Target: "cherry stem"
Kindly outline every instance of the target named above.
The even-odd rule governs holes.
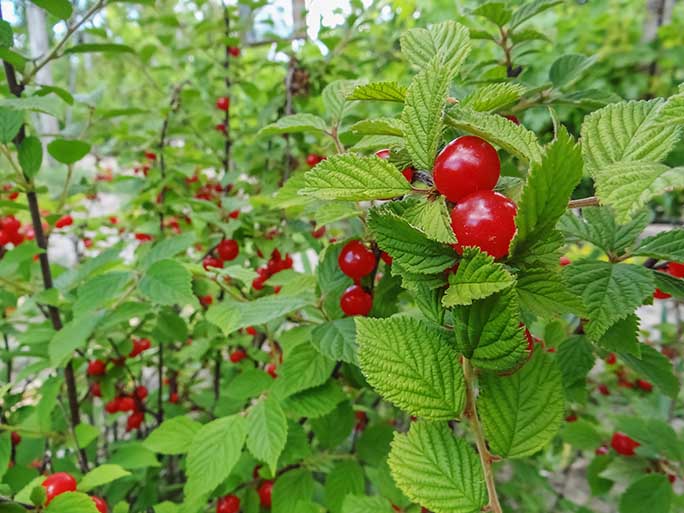
[[[567,207],[571,209],[578,208],[594,206],[600,206],[599,200],[595,195],[590,197],[573,200],[570,200]]]
[[[489,504],[482,510],[494,513],[503,513],[498,497],[495,484],[494,472],[492,467],[492,463],[495,458],[489,451],[487,447],[485,438],[477,412],[475,398],[474,385],[476,380],[473,368],[469,360],[464,358],[463,361],[463,366],[466,390],[466,408],[464,414],[468,419],[475,436],[476,445],[483,470],[488,494]]]

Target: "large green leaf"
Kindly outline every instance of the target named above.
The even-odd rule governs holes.
[[[357,318],[356,322],[361,368],[369,383],[385,398],[411,414],[435,420],[448,420],[459,416],[464,407],[465,395],[462,370],[458,363],[458,354],[448,333],[438,326],[406,316],[397,316],[384,319]]]
[[[288,428],[284,411],[279,402],[270,395],[256,403],[251,410],[247,418],[247,448],[256,458],[267,463],[272,473],[275,474],[277,462],[286,444]]]
[[[443,305],[449,307],[457,305],[470,305],[474,300],[483,299],[495,293],[503,290],[515,284],[515,277],[508,272],[503,265],[494,262],[494,258],[474,248],[469,247],[464,250],[463,257],[459,264],[457,272],[449,274],[449,287],[443,297],[442,301]]]
[[[311,343],[307,342],[295,347],[287,356],[283,364],[278,371],[279,375],[273,390],[280,397],[286,397],[304,390],[320,386],[326,382],[330,376],[335,365],[335,362],[324,356],[315,349]]]
[[[139,284],[139,288],[142,294],[155,303],[163,305],[171,305],[175,304],[184,305],[190,304],[197,305],[197,300],[192,291],[191,280],[191,276],[187,269],[181,264],[173,260],[165,259],[152,264],[146,271]]]
[[[396,434],[388,460],[394,480],[402,491],[413,501],[426,507],[435,513],[473,513],[480,512],[486,501],[486,492],[482,468],[477,455],[465,440],[457,439],[445,423],[430,423],[425,420],[412,423],[408,434]]]
[[[564,392],[561,373],[550,355],[539,347],[534,352],[530,360],[520,369],[510,375],[501,375],[491,372],[483,373],[480,378],[480,393],[477,404],[486,437],[492,452],[506,458],[519,458],[534,454],[546,445],[558,431],[564,416],[565,408]]]
[[[494,112],[510,105],[519,100],[525,89],[522,85],[516,83],[506,82],[501,82],[482,85],[462,99],[460,104],[480,112]]]
[[[328,475],[325,482],[325,502],[331,513],[341,513],[347,496],[350,495],[363,495],[365,491],[365,479],[363,469],[356,461],[341,461],[336,464]]]
[[[24,122],[24,113],[19,110],[12,110],[8,108],[0,108],[0,143],[4,144],[8,144],[14,139]]]
[[[319,418],[330,413],[343,401],[347,398],[344,392],[335,380],[330,380],[323,385],[305,390],[296,394],[290,396],[283,401],[283,408],[291,418]]]
[[[53,499],[47,507],[43,511],[46,513],[99,513],[92,498],[84,493],[78,492],[66,492],[60,494]]]
[[[447,70],[449,79],[454,77],[470,52],[471,47],[467,28],[453,21],[447,21],[432,26],[428,29],[422,28],[413,28],[401,36],[401,50],[410,63],[419,69],[423,69],[436,58]]]
[[[356,86],[347,99],[350,100],[362,100],[389,101],[403,103],[407,92],[407,88],[395,82],[373,82]]]
[[[355,337],[355,327],[353,318],[345,318],[327,322],[316,327],[312,332],[312,343],[319,352],[333,361],[342,361],[349,363],[357,364],[358,359],[357,354],[357,347]]]
[[[33,136],[30,136],[25,138],[19,146],[18,151],[18,159],[23,172],[30,178],[36,177],[42,165],[43,155],[42,145],[39,139]]]
[[[32,3],[40,7],[52,15],[63,20],[67,20],[71,17],[73,10],[70,0],[31,0]]]
[[[54,367],[61,367],[68,361],[75,350],[83,348],[100,320],[100,317],[92,314],[85,314],[87,315],[75,318],[69,322],[60,330],[56,332],[50,341],[49,346],[50,361]]]
[[[84,492],[88,492],[96,488],[130,475],[130,472],[122,468],[121,466],[112,464],[104,464],[96,467],[82,477],[78,485],[78,490]]]
[[[132,273],[124,271],[122,272],[112,272],[99,275],[87,281],[78,290],[78,298],[75,303],[73,308],[76,315],[82,315],[89,311],[95,310],[105,305],[111,301],[119,298],[124,289],[131,279]]]
[[[303,468],[298,468],[284,474],[277,479],[273,488],[272,495],[272,506],[271,511],[274,513],[292,513],[297,511],[301,511],[300,504],[310,502],[313,496],[314,488],[314,481],[310,470]]]
[[[157,428],[148,435],[144,442],[145,447],[157,453],[168,455],[183,454],[189,450],[195,435],[203,427],[199,423],[185,416],[180,416],[166,420]]]
[[[673,373],[672,363],[668,358],[652,347],[647,345],[641,345],[641,356],[639,357],[623,352],[619,353],[620,357],[633,369],[656,385],[666,394],[673,398],[677,396],[680,386],[679,380]]]
[[[260,135],[269,136],[287,133],[306,132],[322,133],[328,130],[326,122],[321,118],[312,114],[302,113],[282,117],[276,122],[266,126],[259,132]]]
[[[440,196],[434,199],[420,198],[411,196],[406,198],[401,201],[394,201],[384,207],[386,208],[423,233],[430,239],[439,242],[451,244],[456,242],[451,223],[448,207],[443,196]]]
[[[672,487],[665,475],[661,474],[652,474],[641,478],[631,484],[624,493],[620,499],[619,508],[619,513],[643,513],[645,506],[650,513],[669,513],[671,510],[671,505],[673,498],[673,494]]]
[[[637,256],[646,256],[665,260],[684,261],[684,229],[674,229],[668,231],[662,232],[642,240],[637,248],[632,253]]]
[[[56,139],[48,144],[47,149],[49,154],[57,161],[68,165],[73,164],[86,156],[91,148],[90,144],[83,141],[62,139]]]

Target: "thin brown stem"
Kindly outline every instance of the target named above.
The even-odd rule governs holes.
[[[575,208],[579,208],[595,206],[599,206],[600,204],[599,200],[595,195],[590,197],[573,200],[568,201],[568,208],[572,209]]]

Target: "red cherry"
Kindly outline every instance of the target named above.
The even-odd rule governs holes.
[[[144,419],[144,412],[133,412],[127,419],[126,431],[129,432],[136,429],[139,429]]]
[[[231,494],[218,499],[216,507],[216,513],[238,513],[240,509],[240,499],[236,496]]]
[[[169,395],[169,402],[173,404],[176,404],[179,400],[179,396],[177,392],[171,392]]]
[[[653,294],[654,299],[668,299],[672,297],[670,294],[664,292],[657,288]]]
[[[388,265],[392,265],[393,260],[391,256],[385,252],[383,251],[380,256],[383,261],[384,262]]]
[[[148,390],[145,386],[141,385],[135,388],[135,395],[138,399],[143,400],[148,396]]]
[[[154,161],[158,158],[157,157],[156,153],[150,151],[146,151],[144,155],[148,160]]]
[[[135,233],[134,237],[137,241],[142,242],[148,242],[152,240],[152,236],[148,234],[144,233]]]
[[[274,363],[270,363],[265,366],[265,371],[274,379],[278,378],[277,377],[276,367]]]
[[[636,382],[637,387],[646,392],[651,392],[653,388],[653,384],[645,380],[639,379],[637,379]]]
[[[508,253],[510,244],[516,232],[515,219],[517,208],[514,202],[499,193],[488,191],[479,191],[464,198],[455,206],[451,213],[451,225],[458,242],[454,246],[458,253],[462,254],[464,247],[475,246],[497,259],[505,257]]]
[[[226,126],[224,123],[220,123],[215,125],[215,130],[220,132],[224,134],[226,134],[227,130],[226,131]],[[187,179],[186,180],[187,182]]]
[[[64,228],[73,224],[73,220],[72,216],[68,215],[67,215],[60,217],[55,223],[55,227],[59,229]]]
[[[676,475],[672,474],[668,474],[667,477],[669,482],[672,484],[676,481]]]
[[[247,355],[245,351],[241,349],[234,350],[236,351],[231,352],[229,357],[231,362],[235,363],[239,362],[247,357]]]
[[[504,115],[505,118],[511,121],[517,125],[520,125],[520,121],[519,120],[515,115],[509,114],[508,115]]]
[[[112,400],[106,403],[105,406],[105,411],[110,414],[118,413],[119,409],[119,401],[116,399],[112,399]]]
[[[95,397],[100,397],[102,396],[101,387],[100,383],[92,383],[90,386],[90,393]]]
[[[136,402],[132,397],[124,396],[118,398],[118,411],[125,412],[131,412],[136,410]]]
[[[569,423],[575,422],[579,419],[578,418],[576,414],[571,414],[565,417],[565,421]]]
[[[338,258],[338,264],[343,273],[355,280],[358,280],[369,274],[374,270],[376,263],[376,258],[372,251],[368,249],[365,245],[358,240],[351,240],[343,247]]]
[[[221,241],[217,246],[216,250],[220,258],[225,261],[230,261],[235,259],[239,254],[239,246],[237,241],[230,239],[226,239]]]
[[[496,149],[486,141],[476,136],[464,136],[451,141],[436,157],[433,170],[433,177],[436,189],[449,200],[456,203],[463,198],[478,191],[492,190],[498,181],[500,174],[500,162]]]
[[[227,97],[219,97],[216,101],[216,108],[223,111],[227,111],[229,109],[230,105],[230,99]]]
[[[634,440],[627,435],[616,431],[612,437],[611,442],[611,447],[619,454],[625,456],[633,456],[635,453],[635,449],[641,445],[640,443]]]
[[[115,216],[111,216],[110,215],[109,220],[110,223],[115,225],[118,224],[118,218]]]
[[[391,152],[389,149],[380,149],[382,150],[378,150],[375,154],[378,158],[385,160],[389,160]]]
[[[610,391],[607,385],[605,384],[599,384],[598,389],[599,393],[605,396],[607,396],[611,395]]]
[[[204,295],[199,297],[199,300],[202,306],[210,306],[213,302],[213,297],[210,295]]]
[[[363,431],[367,424],[368,420],[366,413],[362,411],[358,411],[354,413],[357,420],[357,422],[355,428],[356,431]]]
[[[133,339],[133,350],[129,353],[129,357],[134,357],[140,354],[151,347],[151,343],[149,339],[145,338],[140,339]]]
[[[107,513],[108,509],[107,503],[101,498],[96,496],[92,496],[91,498],[95,504],[97,510],[101,513]]]
[[[240,211],[241,210],[232,210],[228,215],[228,217],[232,219],[236,219],[239,217]]]
[[[245,331],[246,331],[246,333],[252,336],[254,336],[257,334],[257,330],[252,326],[248,326]]]
[[[322,161],[325,160],[325,157],[315,154],[308,154],[306,158],[306,162],[309,167],[313,167],[315,166]]]
[[[262,290],[264,287],[264,285],[266,278],[262,277],[258,277],[253,280],[252,284],[252,288],[256,290]]]
[[[203,260],[202,264],[204,269],[208,271],[212,268],[219,268],[217,269],[223,268],[223,261],[219,258],[214,257],[210,256],[206,256]]]
[[[312,231],[312,236],[317,239],[319,239],[325,235],[326,231],[326,227],[325,226],[321,226]]]
[[[89,362],[87,369],[87,376],[100,376],[106,374],[106,362],[97,358],[96,360]]]
[[[272,495],[273,481],[266,480],[262,483],[258,489],[258,493],[260,500],[260,502],[263,507],[270,508],[272,503]]]
[[[566,266],[571,264],[571,260],[568,258],[564,256],[561,256],[559,260],[560,266]]]
[[[402,175],[405,177],[408,182],[412,182],[415,170],[412,167],[408,167],[403,170],[402,171]]]
[[[47,477],[42,483],[42,485],[46,491],[46,504],[48,504],[57,496],[63,493],[76,491],[77,483],[73,476],[65,472],[58,472]]]
[[[13,431],[11,434],[11,444],[14,446],[18,445],[21,441],[22,439],[21,435],[17,432]]]
[[[673,276],[679,278],[684,278],[684,263],[670,262],[667,268],[668,273]]]
[[[233,57],[239,57],[241,52],[240,48],[235,46],[228,46],[227,49],[228,54]]]
[[[605,455],[609,453],[609,449],[607,446],[603,445],[601,446],[600,446],[595,450],[595,454],[598,456],[600,456]]]
[[[340,299],[340,306],[345,315],[350,316],[360,315],[366,317],[372,308],[372,295],[364,290],[360,285],[353,285],[345,290]]]
[[[614,365],[617,361],[617,357],[616,354],[611,352],[611,353],[607,354],[609,355],[605,358],[605,362],[610,365]]]

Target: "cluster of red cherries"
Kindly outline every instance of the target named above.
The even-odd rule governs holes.
[[[12,244],[16,247],[28,239],[33,239],[33,229],[29,225],[23,226],[21,222],[15,217],[11,215],[0,218],[0,248],[8,244]]]
[[[283,257],[278,249],[274,249],[266,265],[258,268],[257,271],[258,276],[252,281],[252,288],[258,291],[263,289],[268,279],[276,273],[293,268],[293,261],[290,255],[286,253],[285,257]],[[275,293],[281,292],[279,286],[275,288]]]
[[[42,482],[42,486],[45,490],[46,494],[46,505],[49,505],[54,498],[64,493],[71,492],[75,492],[77,489],[77,483],[74,477],[68,473],[64,472],[58,472],[49,476]],[[95,496],[91,496],[97,510],[101,513],[107,513],[108,508],[107,504],[102,498]]]
[[[203,260],[203,268],[208,271],[212,268],[220,269],[224,267],[225,262],[231,261],[238,257],[239,253],[239,245],[237,241],[232,239],[224,239],[217,244],[214,250],[215,255],[208,255]]]
[[[377,259],[375,253],[359,240],[351,240],[344,245],[338,257],[338,264],[341,271],[354,280],[354,284],[345,290],[340,299],[340,306],[345,315],[350,316],[354,316],[359,315],[364,316],[368,315],[372,308],[373,300],[372,294],[361,285],[361,280],[374,272],[377,266]]]
[[[231,494],[219,498],[216,505],[216,513],[239,513],[241,505],[240,499],[235,494]],[[270,480],[263,480],[257,489],[258,494],[261,506],[265,508],[271,508],[272,502],[272,489],[274,485],[274,481]],[[254,478],[257,479],[259,467],[255,467],[253,474]]]

